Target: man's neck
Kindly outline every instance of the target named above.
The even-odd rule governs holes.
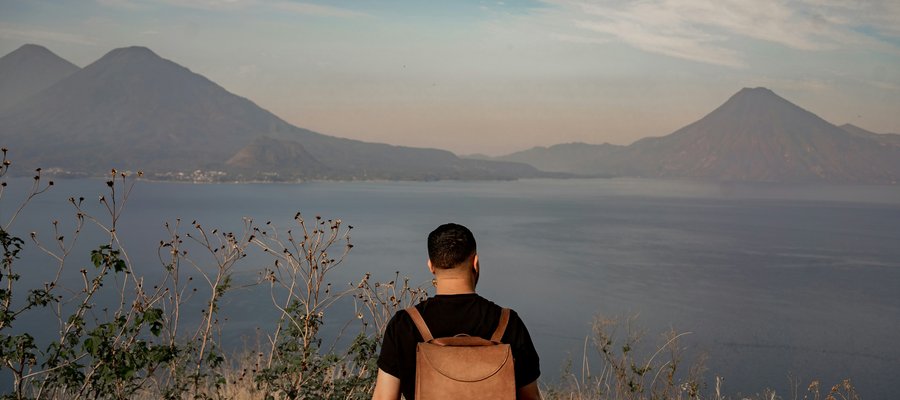
[[[471,279],[452,277],[445,277],[441,278],[438,278],[436,284],[436,295],[444,295],[467,294],[475,293],[475,287]]]

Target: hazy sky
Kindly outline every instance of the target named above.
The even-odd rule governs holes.
[[[332,135],[395,144],[443,148],[459,153],[502,154],[535,146],[575,141],[626,144],[642,137],[665,135],[705,115],[742,87],[764,86],[835,124],[850,122],[875,132],[900,132],[900,0],[778,0],[508,1],[411,1],[170,0],[20,1],[0,0],[0,55],[27,43],[38,43],[82,67],[116,47],[142,45],[205,76],[299,126]]]

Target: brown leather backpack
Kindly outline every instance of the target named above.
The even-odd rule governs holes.
[[[466,335],[460,335],[435,339],[415,306],[406,309],[425,341],[417,344],[415,395],[416,400],[473,400],[477,399],[512,400],[516,399],[516,390],[513,358],[510,345],[500,343],[509,320],[510,309],[503,308],[498,325],[490,340]]]

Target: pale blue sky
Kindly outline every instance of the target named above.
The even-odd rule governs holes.
[[[850,122],[875,132],[900,132],[900,1],[775,0],[513,1],[407,1],[171,0],[22,1],[0,0],[0,55],[28,42],[40,44],[82,67],[116,47],[142,45],[205,76],[299,126],[332,135],[396,144],[444,148],[459,153],[502,154],[535,146],[575,141],[626,144],[642,137],[665,135],[705,115],[742,87],[765,86],[835,124]]]

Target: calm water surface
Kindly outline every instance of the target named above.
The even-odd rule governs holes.
[[[120,228],[131,257],[141,265],[157,266],[156,244],[166,237],[163,222],[179,218],[229,230],[240,230],[243,216],[288,227],[295,212],[341,219],[353,226],[353,249],[345,265],[332,276],[337,284],[356,280],[366,271],[387,281],[397,270],[424,284],[431,279],[425,266],[425,235],[440,223],[452,221],[469,226],[477,237],[483,271],[479,292],[498,303],[516,309],[528,325],[541,357],[545,380],[556,379],[565,360],[572,358],[578,366],[593,316],[635,315],[655,348],[663,331],[692,332],[682,339],[688,355],[709,354],[707,378],[724,375],[726,392],[754,393],[769,386],[788,396],[789,372],[805,382],[818,377],[827,386],[849,376],[866,398],[887,398],[897,393],[892,384],[900,380],[900,211],[900,188],[880,186],[828,186],[746,185],[624,179],[605,180],[529,180],[513,182],[345,183],[196,185],[140,182],[133,192]],[[71,226],[72,212],[64,199],[81,195],[93,202],[105,188],[101,180],[64,180],[29,207],[16,223],[17,229],[47,232],[50,220],[59,219],[64,227]],[[235,292],[223,307],[229,315],[229,341],[236,346],[254,335],[254,328],[275,316],[258,311],[269,306],[268,293],[245,289]],[[259,266],[252,260],[242,266],[238,278],[251,283]],[[7,197],[0,212],[6,218],[13,210]],[[46,322],[27,320],[26,327]]]

